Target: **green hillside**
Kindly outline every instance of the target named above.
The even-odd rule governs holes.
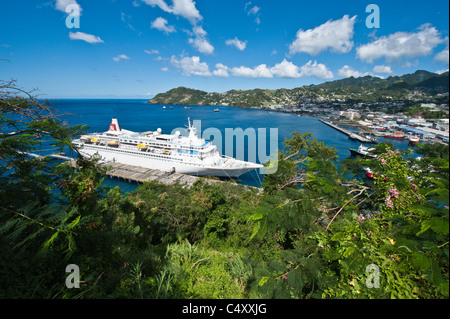
[[[259,108],[274,105],[299,105],[306,102],[347,101],[353,101],[366,102],[431,98],[437,94],[449,92],[449,73],[437,74],[422,70],[419,70],[413,73],[400,76],[391,76],[385,79],[373,76],[353,77],[327,82],[317,85],[311,85],[290,89],[266,90],[262,89],[244,90],[233,90],[223,93],[208,92],[182,87],[175,88],[163,93],[159,93],[147,103],[153,104],[224,105]]]

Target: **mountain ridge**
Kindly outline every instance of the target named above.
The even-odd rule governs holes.
[[[369,101],[411,99],[416,95],[421,96],[425,95],[430,96],[449,92],[449,72],[438,74],[419,69],[413,73],[399,76],[391,76],[385,79],[368,75],[363,77],[352,77],[326,82],[316,85],[306,85],[291,89],[272,89],[230,90],[224,93],[209,92],[183,87],[174,88],[166,92],[158,94],[148,102],[149,104],[198,105],[226,105],[248,107],[264,107],[270,105],[298,105],[305,102],[342,101],[360,101],[365,102]]]

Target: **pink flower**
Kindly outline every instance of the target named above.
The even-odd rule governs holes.
[[[414,183],[410,183],[411,187],[412,185],[414,189],[414,191],[417,191],[417,187]]]
[[[386,206],[389,208],[394,208],[394,206],[390,196],[385,200],[386,202]]]
[[[389,190],[389,192],[391,196],[391,197],[396,198],[397,198],[400,193],[396,190],[398,189],[393,188]]]

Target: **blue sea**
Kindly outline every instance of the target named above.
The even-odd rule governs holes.
[[[285,139],[290,137],[293,131],[304,133],[308,132],[313,133],[313,137],[327,145],[335,147],[340,161],[350,156],[349,148],[357,148],[361,143],[349,140],[347,136],[320,122],[318,118],[278,112],[222,106],[193,106],[188,110],[182,105],[167,106],[146,104],[148,100],[134,99],[61,99],[59,100],[50,100],[50,105],[62,113],[67,113],[63,117],[69,125],[88,125],[88,132],[102,132],[108,130],[112,118],[117,118],[121,128],[137,132],[151,131],[161,128],[163,133],[170,134],[174,128],[185,128],[190,117],[191,122],[200,120],[202,134],[206,129],[217,128],[222,134],[222,145],[225,145],[225,129],[243,128],[241,130],[254,129],[257,134],[259,129],[266,129],[266,139],[268,144],[270,136],[270,129],[275,127],[278,131],[278,147],[282,149],[282,143]],[[246,185],[259,186],[265,176],[254,172],[245,173],[239,178],[239,182]],[[104,181],[108,185],[118,185],[123,191],[129,191],[136,188],[135,184],[113,179]],[[399,149],[408,148],[408,141],[399,141],[390,139],[389,142]],[[256,152],[257,145],[250,144],[245,138],[246,160],[248,159],[247,153]],[[219,112],[213,112],[214,108],[219,108]],[[269,154],[269,147],[267,143],[266,150]],[[383,143],[385,138],[378,138]],[[257,138],[265,138],[262,134]],[[223,154],[225,150],[225,146],[223,150],[219,149]],[[258,155],[255,162],[259,162]]]

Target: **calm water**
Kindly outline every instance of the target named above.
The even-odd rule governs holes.
[[[278,147],[282,148],[283,139],[290,137],[294,130],[302,133],[309,132],[318,140],[336,148],[340,161],[350,156],[349,148],[355,148],[359,146],[359,142],[349,140],[347,136],[320,122],[317,118],[293,115],[285,113],[221,106],[218,112],[213,112],[214,106],[192,106],[192,109],[185,109],[184,105],[176,106],[164,110],[162,105],[148,105],[146,100],[117,100],[111,99],[105,100],[101,99],[93,100],[50,100],[51,105],[63,113],[71,113],[64,116],[69,125],[86,124],[89,128],[89,132],[102,132],[107,130],[112,118],[117,118],[121,127],[132,131],[141,132],[161,128],[163,133],[171,133],[174,128],[184,128],[187,124],[187,118],[190,117],[191,121],[201,120],[201,129],[203,133],[206,128],[218,128],[222,134],[222,145],[224,145],[225,133],[226,128],[241,128],[245,130],[252,127],[257,133],[259,128],[266,128],[266,138],[268,142],[270,128],[278,128]],[[249,172],[239,177],[239,182],[249,185],[259,186],[264,176],[253,172]],[[124,191],[135,189],[135,185],[126,182],[115,180],[109,180],[104,183],[111,185],[119,185]],[[398,141],[389,139],[400,150],[408,147],[408,141]],[[245,146],[249,153],[255,152],[256,145],[249,145],[246,141]],[[378,138],[382,142],[386,140],[383,138]]]

